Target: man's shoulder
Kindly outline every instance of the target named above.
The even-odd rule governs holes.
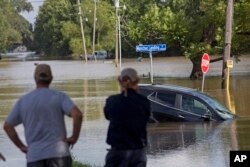
[[[64,92],[53,89],[52,89],[46,88],[48,89],[35,89],[28,93],[22,96],[21,99],[30,98],[28,97],[32,97],[36,96],[35,97],[39,94],[47,95],[50,96],[54,95],[61,96],[66,96],[66,94]]]

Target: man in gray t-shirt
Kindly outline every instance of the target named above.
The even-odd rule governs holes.
[[[72,167],[72,162],[69,150],[69,146],[75,144],[78,139],[81,127],[82,117],[82,113],[66,94],[55,90],[49,89],[49,86],[53,78],[51,71],[50,66],[46,64],[39,64],[36,68],[34,76],[37,88],[19,99],[5,121],[4,129],[9,137],[18,148],[23,152],[27,154],[27,167],[45,167],[49,166],[54,167]],[[71,137],[67,137],[64,119],[64,114],[73,118],[73,132]],[[20,140],[14,127],[20,124],[23,124],[25,131],[25,135],[27,146]]]

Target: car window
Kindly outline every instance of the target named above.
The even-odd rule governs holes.
[[[214,98],[210,97],[211,96],[205,95],[203,93],[203,97],[208,104],[209,104],[218,111],[224,113],[232,114],[231,113],[231,111],[226,107],[219,102]]]
[[[148,98],[152,100],[156,100],[156,94],[158,93],[155,92],[151,93],[153,92],[149,92]],[[139,91],[143,93],[147,91],[143,90],[145,91],[140,90]]]
[[[181,105],[182,109],[196,114],[203,115],[208,113],[206,112],[209,112],[208,108],[203,103],[196,99],[190,96],[183,96],[182,99],[182,103]]]
[[[174,107],[172,106],[176,106],[175,105],[176,94],[171,92],[165,92],[163,93],[157,92],[155,95],[156,100],[160,102],[164,102],[165,105],[168,105]]]

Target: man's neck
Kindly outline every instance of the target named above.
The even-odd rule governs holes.
[[[38,83],[36,86],[37,90],[39,88],[49,88],[49,84],[46,84]]]

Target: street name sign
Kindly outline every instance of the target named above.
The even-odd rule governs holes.
[[[166,51],[167,47],[167,45],[165,44],[155,44],[151,45],[137,45],[136,48],[136,52],[145,52],[149,53],[150,61],[150,74],[151,82],[153,85],[153,58],[152,60],[153,55],[152,57],[153,52],[155,52]]]
[[[162,51],[166,51],[167,47],[166,44],[156,44],[154,45],[137,45],[136,48],[136,52],[149,52]]]

